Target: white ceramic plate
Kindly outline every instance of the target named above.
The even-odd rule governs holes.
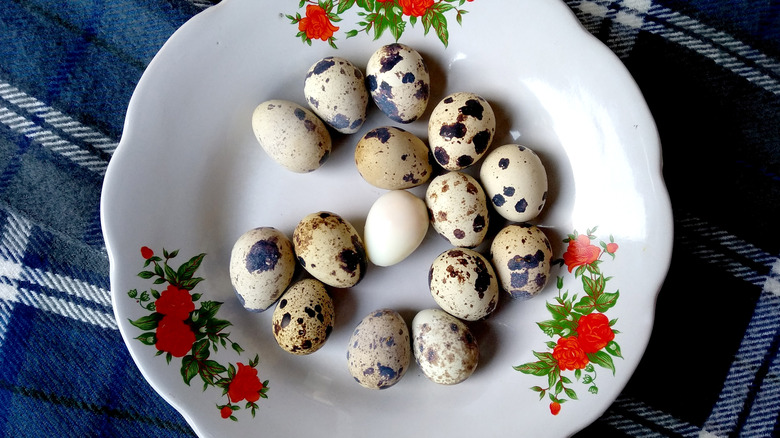
[[[332,291],[337,310],[335,331],[323,348],[310,356],[293,356],[278,348],[271,333],[271,310],[258,314],[246,312],[235,297],[228,276],[229,252],[238,235],[255,226],[273,226],[290,235],[299,218],[319,210],[337,212],[362,231],[365,216],[373,201],[384,192],[362,181],[353,163],[353,145],[368,128],[393,124],[372,105],[364,130],[352,136],[334,135],[334,151],[326,165],[311,174],[293,174],[278,167],[257,145],[250,126],[251,111],[261,101],[277,97],[303,103],[302,81],[307,68],[323,56],[338,55],[363,67],[376,48],[394,41],[388,31],[377,42],[364,33],[345,39],[345,32],[356,27],[358,5],[343,13],[336,35],[338,50],[317,39],[309,46],[295,36],[299,29],[284,14],[306,13],[295,1],[228,0],[194,17],[167,42],[144,74],[129,106],[123,138],[110,164],[103,189],[102,218],[109,255],[115,313],[126,344],[147,381],[203,436],[304,436],[325,431],[330,436],[501,436],[568,436],[595,420],[616,398],[640,360],[651,333],[654,303],[670,262],[672,239],[671,209],[661,175],[661,154],[656,128],[639,90],[619,60],[581,27],[562,2],[547,0],[453,2],[467,12],[458,26],[455,9],[445,12],[449,25],[449,44],[446,49],[433,30],[424,36],[422,21],[408,23],[400,41],[417,49],[426,59],[433,79],[428,112],[446,93],[470,90],[488,99],[498,116],[495,145],[519,142],[537,151],[547,168],[551,186],[546,209],[536,223],[546,230],[558,258],[570,247],[563,240],[576,230],[581,235],[594,228],[592,244],[601,249],[599,269],[583,272],[588,279],[608,278],[595,313],[604,312],[615,325],[601,328],[602,335],[617,332],[611,344],[591,346],[599,351],[569,363],[576,370],[557,371],[566,361],[552,354],[558,338],[576,336],[575,323],[561,323],[546,334],[558,294],[556,276],[563,283],[561,294],[587,312],[586,282],[562,266],[554,266],[549,284],[540,297],[522,303],[504,296],[496,312],[486,321],[470,324],[482,349],[479,369],[464,383],[449,387],[428,382],[414,363],[400,383],[384,391],[362,389],[348,374],[345,354],[347,341],[355,325],[373,309],[396,308],[409,323],[418,310],[436,306],[427,289],[427,272],[432,260],[449,245],[431,230],[419,250],[400,264],[385,269],[371,266],[363,282],[349,290]],[[195,310],[187,320],[162,324],[161,314],[145,308],[172,283],[191,288],[196,309],[206,309],[212,301],[225,303],[214,312]],[[153,270],[156,258],[145,268],[141,247],[152,249],[162,268],[164,251],[179,250],[161,279]],[[256,384],[245,393],[223,394],[223,387],[240,380]],[[220,409],[231,397],[243,399],[232,414],[237,421],[222,418]],[[206,317],[216,345],[200,335],[192,350],[188,347]],[[257,381],[268,381],[266,396],[256,401],[254,418],[246,402],[258,396]],[[201,252],[207,255],[187,273],[176,269]],[[197,364],[215,372],[214,385],[205,384]],[[404,127],[425,139],[425,122],[419,121]],[[551,397],[566,400],[557,416],[550,413]],[[178,349],[185,345],[169,362],[157,348]],[[614,259],[599,244],[617,242]],[[526,364],[540,375],[521,373],[513,367]],[[579,317],[565,312],[559,318],[573,320]],[[243,369],[235,380],[229,369]],[[219,340],[229,332],[225,348]],[[199,346],[212,346],[208,355]],[[236,342],[244,351],[229,348]]]

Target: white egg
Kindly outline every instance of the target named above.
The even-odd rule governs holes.
[[[364,230],[364,239],[367,255],[370,261],[378,266],[390,266],[398,263],[413,253],[423,240],[427,232],[429,220],[425,203],[419,198],[404,190],[394,190],[386,193],[376,200],[367,214]]]

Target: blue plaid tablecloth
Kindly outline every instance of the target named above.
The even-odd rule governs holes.
[[[564,0],[585,26],[621,58],[644,94],[657,123],[663,145],[664,175],[672,199],[675,221],[675,244],[670,272],[657,301],[655,328],[644,358],[624,391],[603,416],[578,436],[766,437],[780,434],[780,233],[774,228],[780,224],[780,0]],[[0,11],[0,436],[118,436],[194,436],[186,422],[145,383],[122,342],[111,308],[108,261],[98,216],[103,174],[121,135],[128,101],[144,69],[168,37],[189,18],[216,2],[201,0],[1,0]]]

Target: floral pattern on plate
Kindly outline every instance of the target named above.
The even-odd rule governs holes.
[[[550,400],[549,411],[555,416],[560,412],[562,404],[569,400],[578,400],[578,395],[574,388],[574,381],[587,386],[587,391],[592,394],[598,394],[596,365],[616,373],[613,357],[623,358],[620,347],[614,340],[619,331],[614,329],[617,319],[610,320],[606,315],[607,311],[616,305],[621,292],[606,292],[607,283],[612,277],[605,276],[600,267],[603,257],[607,255],[614,259],[619,246],[611,235],[608,242],[600,241],[598,246],[593,244],[596,228],[579,235],[576,230],[562,241],[568,245],[561,263],[567,266],[569,274],[574,270],[574,278],[581,280],[584,296],[563,291],[564,277],[557,277],[558,296],[545,304],[553,319],[537,322],[538,327],[548,336],[558,340],[546,342],[547,351],[532,351],[537,361],[515,366],[514,369],[523,373],[547,378],[547,387],[533,386],[531,390],[537,392],[541,400],[547,395]]]
[[[267,398],[268,380],[261,382],[258,375],[259,354],[245,364],[241,362],[222,364],[210,357],[212,352],[217,353],[220,348],[227,349],[227,345],[239,355],[244,352],[240,345],[229,338],[230,334],[223,331],[233,324],[228,321],[216,318],[222,302],[201,300],[203,294],[191,292],[204,278],[194,276],[205,257],[204,253],[195,256],[175,269],[168,262],[178,255],[178,250],[170,252],[163,249],[163,257],[157,256],[151,248],[144,246],[141,250],[141,255],[145,261],[139,277],[149,280],[154,279],[153,285],[168,285],[163,291],[151,288],[147,291],[130,290],[127,295],[136,301],[142,308],[152,313],[129,322],[144,332],[135,338],[146,345],[154,346],[157,350],[156,355],[164,355],[169,365],[174,358],[181,358],[181,376],[188,386],[197,375],[202,379],[204,391],[210,387],[222,388],[222,396],[227,396],[227,402],[215,404],[222,418],[238,421],[234,413],[242,408],[239,402],[246,401],[243,408],[249,410],[254,418],[258,407],[257,402],[262,398]]]

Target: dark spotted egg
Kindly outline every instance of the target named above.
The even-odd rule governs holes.
[[[498,280],[490,261],[481,254],[473,250],[464,248],[455,248],[442,252],[433,262],[429,271],[428,281],[431,294],[438,305],[448,313],[463,320],[474,321],[485,318],[495,310],[499,300],[499,291]]]
[[[311,66],[304,80],[304,96],[310,108],[326,123],[340,133],[349,134],[357,132],[362,126],[365,120],[368,100],[368,94],[363,73],[348,60],[337,57],[326,57]]]
[[[423,115],[428,103],[430,91],[430,78],[428,69],[421,55],[415,50],[403,44],[395,43],[381,47],[371,56],[366,67],[366,81],[367,87],[377,107],[391,119],[400,123],[411,123]]]
[[[355,151],[355,161],[358,171],[365,180],[376,187],[390,190],[411,188],[425,183],[431,178],[432,168],[429,158],[429,150],[426,144],[414,134],[397,127],[379,127],[368,132],[358,141]]]
[[[352,224],[336,214],[322,211],[308,215],[299,222],[293,233],[293,245],[299,264],[314,277],[329,286],[340,288],[347,288],[356,285],[365,275],[367,267],[367,259],[365,247],[362,239]]]
[[[524,222],[534,219],[542,210],[547,200],[548,181],[545,168],[537,154],[529,148],[515,144],[507,144],[494,149],[485,157],[480,169],[480,180],[488,197],[499,214],[510,221]]]
[[[487,202],[485,193],[478,181],[468,174],[456,171],[443,174],[438,176],[431,181],[427,189],[425,198],[431,224],[434,230],[450,242],[453,246],[470,248],[479,245],[483,240],[487,232],[489,220]]]
[[[297,355],[308,355],[320,349],[329,337],[333,329],[335,314],[333,302],[324,285],[319,281],[312,279],[304,279],[292,285],[284,294],[278,302],[272,317],[273,333],[278,345],[284,350]]]
[[[260,227],[248,231],[241,235],[235,243],[231,252],[229,268],[229,273],[232,284],[241,304],[248,310],[258,312],[265,310],[271,306],[282,294],[289,285],[294,274],[296,266],[295,256],[291,242],[283,233],[273,227]]]
[[[390,309],[381,309],[372,312],[363,318],[354,330],[350,338],[346,353],[349,371],[352,376],[361,386],[371,389],[386,389],[398,383],[408,370],[412,358],[410,334],[407,325],[399,313]]]
[[[253,112],[252,121],[253,131],[257,140],[266,153],[276,162],[291,171],[299,173],[306,173],[318,169],[329,157],[331,150],[331,137],[324,123],[311,111],[293,102],[282,100],[269,100],[258,105]]]
[[[550,272],[552,253],[550,242],[541,228],[526,224],[509,225],[498,232],[491,245],[490,253],[494,268],[500,281],[502,288],[514,298],[524,300],[531,298],[539,294],[547,283]]]
[[[435,160],[444,168],[450,170],[458,170],[463,169],[477,162],[486,152],[492,141],[496,127],[495,115],[489,103],[483,98],[475,94],[466,92],[457,92],[447,96],[438,103],[431,113],[428,125],[428,141]]]
[[[451,385],[460,383],[470,377],[476,369],[479,361],[479,349],[476,339],[466,324],[449,314],[439,309],[426,309],[417,313],[412,322],[413,351],[415,360],[425,376],[433,382],[445,385]]]

